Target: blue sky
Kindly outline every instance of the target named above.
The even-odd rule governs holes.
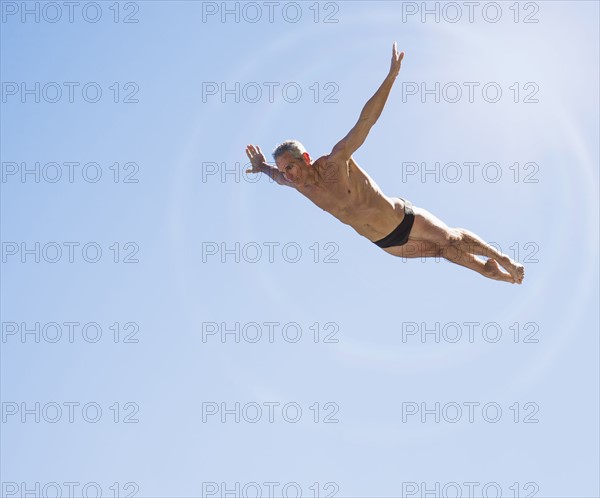
[[[1,482],[7,497],[59,483],[65,497],[68,481],[109,496],[224,496],[227,490],[253,497],[276,481],[275,495],[302,496],[423,496],[428,489],[448,496],[476,481],[475,493],[504,496],[599,496],[598,371],[598,4],[594,2],[484,2],[470,13],[466,3],[406,2],[226,2],[160,1],[83,3],[70,13],[64,3],[2,2],[1,43],[2,114],[1,119],[2,200]],[[301,140],[314,158],[327,153],[348,131],[388,71],[393,40],[406,55],[384,112],[355,158],[388,195],[405,197],[452,225],[470,229],[527,267],[523,286],[501,284],[444,261],[401,260],[388,255],[292,190],[246,174],[245,144],[258,144],[266,153],[288,137]]]

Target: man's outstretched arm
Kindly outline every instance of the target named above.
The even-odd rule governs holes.
[[[398,53],[396,44],[394,41],[390,71],[381,85],[374,95],[365,105],[356,124],[350,131],[333,149],[331,154],[346,159],[350,157],[364,142],[371,128],[379,118],[381,114],[395,80],[399,73],[404,52]]]
[[[278,184],[292,187],[296,187],[292,182],[288,181],[282,173],[275,167],[270,166],[266,163],[266,159],[259,146],[248,145],[246,148],[246,153],[252,165],[252,169],[246,170],[247,173],[258,173],[260,172],[266,174],[274,180]]]

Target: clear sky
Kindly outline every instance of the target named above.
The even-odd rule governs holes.
[[[1,1],[2,322],[1,361],[1,496],[58,495],[165,497],[220,496],[481,496],[594,497],[599,495],[598,74],[598,2],[261,2],[138,1],[134,2],[16,2]],[[248,165],[243,148],[251,142],[268,152],[288,137],[301,140],[314,158],[327,153],[346,134],[387,73],[394,40],[406,55],[383,114],[354,158],[388,195],[404,197],[436,214],[450,226],[466,227],[526,266],[523,286],[496,282],[445,261],[402,260],[389,255],[292,190],[243,172]]]

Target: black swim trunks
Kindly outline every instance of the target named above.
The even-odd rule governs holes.
[[[404,208],[405,216],[401,223],[389,234],[384,238],[373,242],[380,247],[385,248],[395,246],[401,246],[407,242],[414,222],[414,212],[412,208],[412,204],[410,201],[400,198],[404,202],[405,206]]]

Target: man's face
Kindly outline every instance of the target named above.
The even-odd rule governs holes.
[[[305,184],[308,177],[308,170],[310,162],[310,156],[305,152],[302,160],[295,157],[288,151],[287,151],[277,157],[275,161],[279,170],[283,173],[285,177],[296,185]]]

